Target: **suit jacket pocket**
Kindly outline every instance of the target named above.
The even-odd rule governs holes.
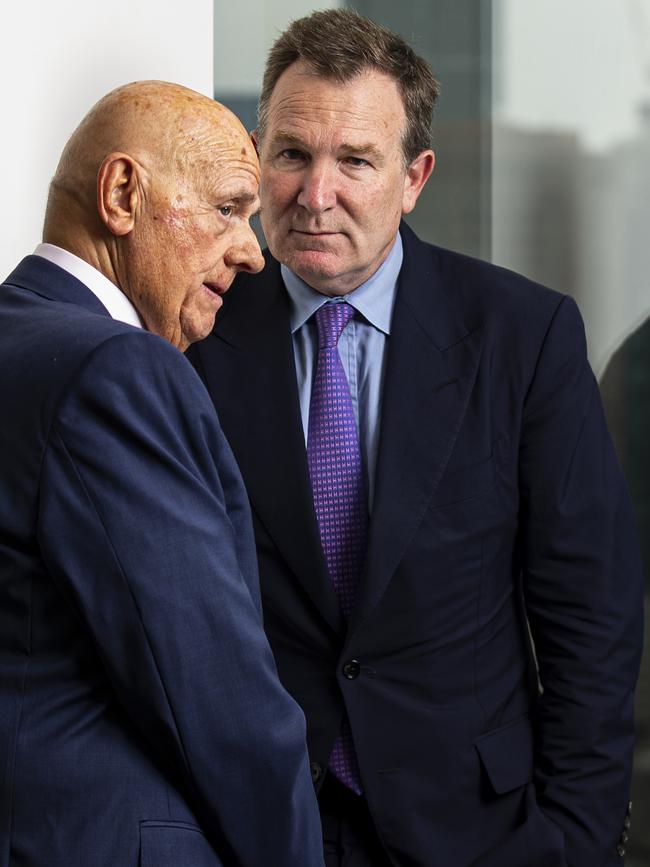
[[[200,829],[191,823],[165,820],[147,820],[140,823],[140,867],[223,867],[222,863]]]
[[[527,715],[482,735],[475,741],[475,745],[494,792],[498,794],[503,794],[526,784],[533,779],[533,734],[530,720]]]

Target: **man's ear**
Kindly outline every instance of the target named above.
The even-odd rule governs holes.
[[[431,150],[424,150],[414,159],[408,168],[406,174],[402,209],[405,214],[412,211],[423,188],[434,168],[435,162],[435,153]]]
[[[254,147],[259,159],[259,140],[258,129],[256,128],[251,131],[250,136],[252,142]]]
[[[107,155],[100,166],[97,181],[97,201],[100,218],[112,234],[120,236],[128,234],[133,229],[139,203],[138,180],[138,166],[134,159],[127,154],[114,152]]]

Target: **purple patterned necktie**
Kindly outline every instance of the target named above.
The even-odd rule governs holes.
[[[345,302],[324,304],[316,313],[319,341],[317,365],[312,387],[309,417],[307,454],[315,507],[323,549],[329,572],[344,618],[349,620],[366,556],[368,516],[357,427],[349,388],[337,347],[341,333],[354,314],[354,309]],[[343,783],[357,793],[361,792],[360,776],[349,723],[346,716],[329,760],[330,768]]]

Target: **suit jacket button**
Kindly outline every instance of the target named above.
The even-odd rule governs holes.
[[[624,826],[625,830],[629,830],[631,826],[631,821],[629,816],[626,816],[625,820],[624,821]]]
[[[625,854],[626,850],[624,845],[620,843],[617,847],[617,851],[618,855],[622,858]]]
[[[313,783],[317,783],[321,777],[323,772],[323,767],[319,762],[313,761],[310,765],[311,778]]]
[[[360,674],[361,668],[359,661],[355,659],[353,659],[346,662],[343,666],[342,670],[343,674],[346,679],[353,680],[357,678]]]

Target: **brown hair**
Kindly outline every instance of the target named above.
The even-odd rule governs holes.
[[[351,10],[337,9],[316,12],[292,22],[271,48],[266,64],[258,110],[260,140],[263,136],[268,119],[269,104],[273,90],[282,73],[295,62],[301,60],[307,64],[316,75],[343,83],[352,79],[364,70],[376,69],[392,77],[399,87],[406,116],[406,125],[402,144],[406,165],[410,164],[421,151],[431,146],[431,126],[433,110],[439,94],[439,86],[428,64],[412,50],[400,36]]]

